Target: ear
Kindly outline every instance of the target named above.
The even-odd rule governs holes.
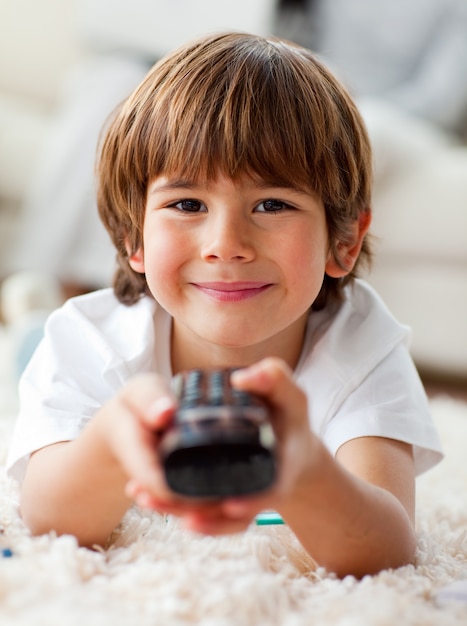
[[[141,247],[136,250],[137,251],[130,255],[128,260],[130,266],[135,272],[140,273],[145,273],[144,253]]]
[[[337,244],[337,254],[339,258],[337,260],[332,250],[329,251],[328,259],[326,265],[326,274],[334,278],[340,278],[349,274],[352,270],[357,260],[361,250],[364,238],[370,227],[372,215],[370,210],[366,210],[361,212],[358,219],[352,225],[352,237],[347,241],[339,241]]]

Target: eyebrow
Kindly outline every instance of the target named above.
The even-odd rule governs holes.
[[[262,189],[283,189],[297,192],[302,193],[307,193],[304,189],[292,184],[283,183],[279,183],[275,184],[267,181],[258,180],[254,182],[256,186]]]
[[[309,194],[314,192],[305,188],[292,183],[288,183],[283,181],[275,183],[261,179],[253,179],[255,184],[258,188],[268,190],[266,189],[277,190],[284,190],[298,194]]]
[[[155,185],[150,185],[149,195],[160,192],[169,191],[187,188],[192,188],[197,189],[202,187],[193,181],[186,179],[173,179],[167,181],[163,183],[159,183]]]

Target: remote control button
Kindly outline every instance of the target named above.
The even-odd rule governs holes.
[[[234,404],[238,406],[247,406],[251,404],[252,400],[251,396],[248,392],[232,388],[232,396]]]
[[[207,399],[210,405],[216,406],[220,406],[224,404],[226,400],[225,395],[224,389],[225,381],[225,372],[216,370],[212,372],[209,377],[208,393],[208,397]]]
[[[193,407],[199,404],[203,398],[202,382],[203,374],[201,370],[193,370],[188,373],[185,380],[184,392],[182,396],[182,407],[186,408],[189,407]]]

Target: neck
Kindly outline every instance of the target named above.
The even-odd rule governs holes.
[[[199,337],[194,337],[186,330],[173,325],[171,342],[172,370],[174,374],[188,369],[209,369],[239,367],[246,367],[270,356],[276,356],[283,359],[294,370],[301,354],[306,328],[307,314],[283,331],[275,336],[257,344],[245,346],[233,346],[214,344]]]

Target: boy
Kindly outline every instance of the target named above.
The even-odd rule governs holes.
[[[44,338],[21,382],[22,406],[9,461],[11,473],[22,481],[21,512],[32,532],[74,533],[82,545],[104,544],[132,502],[183,517],[186,526],[198,532],[215,534],[242,531],[262,508],[277,509],[315,561],[340,575],[362,575],[412,562],[416,545],[414,526],[414,476],[440,460],[439,443],[429,415],[426,398],[406,347],[407,330],[395,321],[373,291],[356,277],[357,266],[370,257],[367,236],[370,223],[370,147],[360,116],[346,92],[307,50],[288,43],[241,34],[220,34],[189,44],[160,61],[112,119],[103,140],[98,167],[100,213],[119,254],[113,292],[106,290],[71,300],[50,318]],[[166,382],[172,375],[191,368],[242,367],[231,376],[233,385],[262,395],[270,405],[279,448],[280,472],[277,484],[264,494],[215,502],[200,502],[175,496],[166,486],[157,453],[160,431],[170,423],[176,403]]]

